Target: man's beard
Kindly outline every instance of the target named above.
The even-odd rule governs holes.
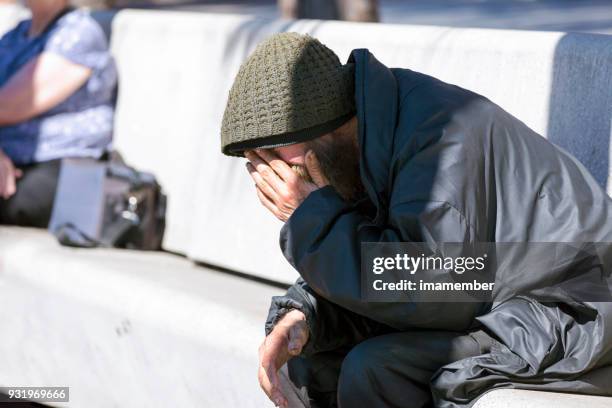
[[[359,159],[359,151],[356,140],[352,140],[352,138],[338,136],[332,138],[328,141],[316,139],[307,143],[307,148],[312,150],[318,160],[322,172],[329,182],[332,187],[347,201],[352,201],[356,200],[362,196],[364,192],[364,187],[360,178]],[[304,179],[310,178],[309,173],[303,168],[294,170]]]
[[[301,165],[294,164],[290,166],[292,169],[300,178],[309,183],[313,183],[313,181],[310,175],[306,169],[305,166]]]

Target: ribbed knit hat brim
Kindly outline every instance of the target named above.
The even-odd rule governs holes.
[[[347,121],[355,112],[354,91],[354,74],[352,65],[342,65],[335,53],[312,37],[295,33],[281,33],[273,36],[260,44],[239,70],[231,89],[223,118],[221,133],[222,153],[242,157],[244,150],[259,148],[269,148],[307,141],[332,131]]]

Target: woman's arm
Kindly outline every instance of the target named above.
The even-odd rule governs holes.
[[[43,52],[20,69],[0,90],[0,126],[13,125],[33,118],[51,109],[65,100],[82,86],[91,76],[92,70],[82,65],[76,64],[59,55],[48,52]]]

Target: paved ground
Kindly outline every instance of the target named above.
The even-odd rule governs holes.
[[[562,31],[595,32],[612,34],[612,1],[608,0],[380,0],[382,21],[389,23],[400,23],[470,27],[516,29]],[[276,0],[236,0],[224,1],[204,0],[204,4],[178,7],[185,9],[199,10],[209,12],[223,12],[277,16]]]

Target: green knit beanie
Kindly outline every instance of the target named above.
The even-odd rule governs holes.
[[[310,140],[336,129],[353,116],[355,111],[354,90],[354,77],[352,65],[342,65],[334,52],[312,37],[295,33],[279,33],[259,44],[253,53],[241,67],[231,88],[222,123],[221,136],[222,152],[227,155],[242,156],[245,150],[257,148],[269,148],[293,144]]]

